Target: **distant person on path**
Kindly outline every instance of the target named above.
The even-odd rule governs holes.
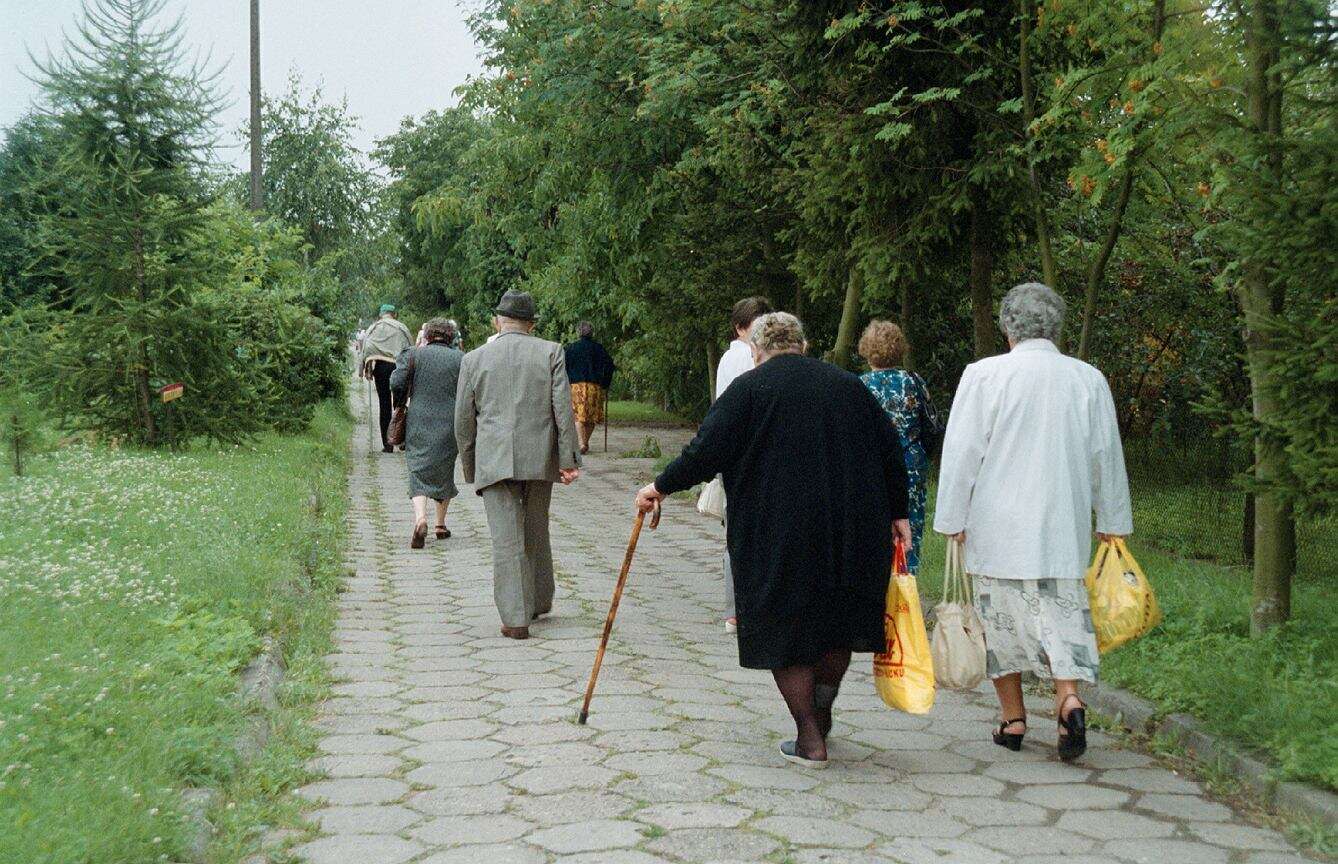
[[[593,338],[593,325],[588,322],[582,322],[577,326],[578,340],[565,348],[566,371],[571,385],[573,410],[579,438],[580,454],[586,454],[589,450],[589,442],[594,429],[605,421],[605,401],[616,367],[607,350]]]
[[[406,459],[410,474],[409,491],[415,516],[410,548],[423,548],[427,531],[427,499],[433,499],[436,506],[435,535],[437,539],[448,539],[451,535],[445,524],[449,503],[458,493],[454,480],[455,464],[458,451],[454,428],[456,396],[463,353],[451,346],[457,334],[453,322],[436,317],[424,325],[422,345],[403,351],[390,380],[395,404],[406,404],[413,393],[406,425]]]
[[[714,398],[718,400],[736,378],[755,367],[753,350],[749,338],[750,328],[757,318],[774,310],[766,297],[754,296],[737,301],[731,310],[730,323],[734,338],[719,361],[716,372]],[[735,599],[735,587],[728,550],[723,558],[725,598],[724,620],[726,633],[736,633],[738,620]],[[728,522],[728,494],[726,500],[726,522]]]
[[[386,441],[392,412],[390,380],[396,364],[396,358],[413,344],[408,328],[398,320],[394,305],[387,303],[380,307],[378,320],[369,326],[363,337],[359,358],[358,367],[362,376],[374,380],[379,402],[379,417],[383,452],[392,453],[395,449]]]
[[[797,738],[780,745],[784,759],[811,767],[825,767],[833,704],[853,652],[878,652],[885,648],[884,613],[895,534],[909,544],[906,465],[895,428],[859,378],[825,362],[803,356],[806,344],[801,323],[786,312],[758,317],[749,334],[758,368],[739,376],[711,407],[695,438],[652,484],[638,491],[636,507],[646,513],[665,497],[722,473],[730,509],[728,547],[737,587],[739,656],[742,667],[770,670],[796,724]]]
[[[1096,682],[1099,662],[1084,575],[1090,557],[1093,510],[1099,537],[1126,536],[1133,530],[1129,489],[1112,394],[1103,375],[1090,365],[1061,353],[1057,347],[1065,314],[1065,302],[1048,286],[1030,282],[1012,288],[1002,302],[999,319],[1011,351],[967,366],[954,399],[945,436],[933,528],[964,545],[964,568],[975,577],[976,604],[985,629],[987,668],[1000,701],[1002,722],[993,737],[996,744],[1018,751],[1027,728],[1020,673],[1026,671],[1054,679],[1060,758],[1074,760],[1086,750],[1085,706],[1077,694],[1076,681]]]
[[[531,621],[552,610],[555,583],[549,532],[549,509],[554,482],[569,484],[579,478],[580,457],[562,346],[531,335],[536,315],[531,294],[507,290],[496,310],[499,337],[465,355],[461,370],[455,413],[455,431],[465,478],[483,498],[492,539],[495,599],[502,622],[502,636],[526,640]]]
[[[926,494],[930,457],[925,445],[922,411],[933,412],[925,382],[916,374],[900,368],[908,352],[908,344],[901,329],[896,324],[876,319],[867,326],[859,341],[858,351],[873,370],[860,377],[896,426],[905,458],[909,484],[909,510],[913,544],[907,555],[910,573],[918,573],[919,555],[925,521]]]

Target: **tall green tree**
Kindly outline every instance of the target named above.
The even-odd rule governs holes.
[[[84,367],[61,390],[67,412],[91,414],[101,426],[122,429],[136,439],[152,445],[162,442],[161,418],[154,406],[154,385],[161,384],[159,358],[183,349],[191,288],[209,266],[188,251],[191,239],[205,222],[201,172],[210,147],[218,103],[212,73],[185,58],[180,21],[163,24],[158,20],[166,0],[98,0],[90,4],[62,56],[38,62],[46,115],[59,127],[67,145],[59,169],[69,180],[67,205],[45,216],[46,254],[65,278],[74,315],[69,324],[69,347]]]

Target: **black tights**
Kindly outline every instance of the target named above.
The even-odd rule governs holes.
[[[851,651],[834,649],[826,652],[814,665],[798,665],[772,671],[777,686],[796,724],[796,746],[799,754],[807,758],[826,759],[826,737],[831,725],[831,707],[851,658]]]

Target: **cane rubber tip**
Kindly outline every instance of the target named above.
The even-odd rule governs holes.
[[[577,721],[579,725],[586,725],[588,717],[588,712],[581,712],[578,717]]]

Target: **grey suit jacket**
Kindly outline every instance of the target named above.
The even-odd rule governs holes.
[[[503,480],[560,481],[559,469],[579,468],[581,461],[562,346],[525,333],[508,332],[465,355],[461,368],[455,408],[455,430],[464,477],[478,491]]]

